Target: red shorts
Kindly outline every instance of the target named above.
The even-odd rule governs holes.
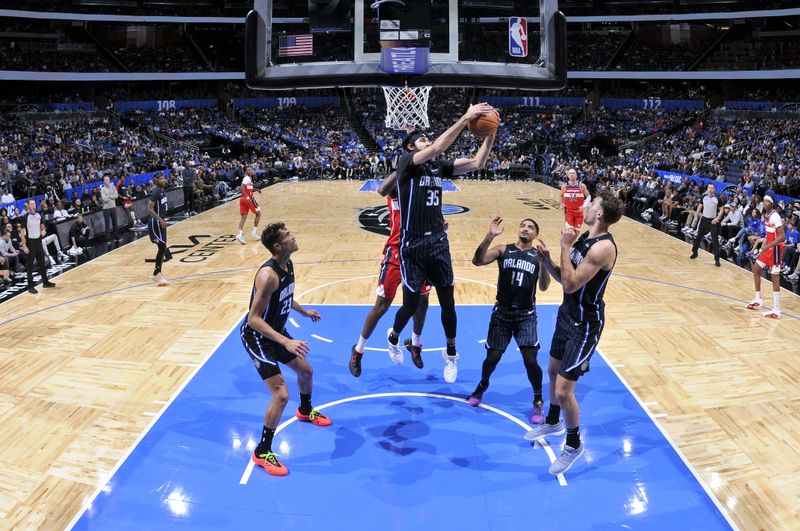
[[[580,229],[582,227],[584,219],[584,212],[581,210],[576,211],[572,210],[565,210],[565,216],[566,224],[572,227]]]
[[[398,286],[401,284],[402,280],[400,265],[399,248],[387,245],[384,249],[382,261],[376,291],[377,295],[391,301],[395,298]],[[431,290],[431,285],[425,282],[420,291],[421,294],[428,294]]]
[[[239,201],[240,215],[246,215],[250,212],[255,214],[260,212],[260,208],[254,204],[250,200],[243,196],[242,196]]]
[[[783,253],[783,245],[780,244],[760,253],[757,259],[757,264],[763,269],[768,268],[769,272],[774,274],[778,273],[779,274],[781,270]]]

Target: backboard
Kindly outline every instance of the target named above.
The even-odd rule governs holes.
[[[479,2],[474,0],[432,0],[429,50],[425,48],[427,65],[413,73],[388,73],[381,59],[381,29],[377,11],[371,6],[376,0],[354,0],[349,31],[313,32],[309,24],[307,0],[254,0],[254,9],[248,14],[246,24],[246,80],[249,87],[268,90],[310,89],[327,87],[426,86],[453,87],[474,87],[529,90],[558,90],[566,85],[566,19],[558,9],[558,0],[533,0],[520,13],[519,2],[504,0]],[[518,22],[521,18],[526,20],[526,56],[511,56],[509,43],[519,37]],[[392,4],[404,5],[404,0],[391,0]],[[511,38],[513,25],[517,34]]]

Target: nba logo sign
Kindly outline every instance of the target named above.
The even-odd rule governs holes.
[[[527,57],[528,53],[528,38],[527,19],[524,17],[509,17],[509,54],[513,57]]]

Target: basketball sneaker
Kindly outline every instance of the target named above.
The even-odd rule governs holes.
[[[569,470],[576,460],[584,451],[584,446],[582,443],[577,449],[565,444],[562,453],[556,461],[552,463],[549,469],[549,474],[556,475],[562,474]]]
[[[417,346],[413,346],[411,338],[407,338],[404,343],[406,349],[410,352],[412,361],[417,368],[422,369],[424,365],[421,355],[422,345]]]
[[[151,280],[152,280],[157,283],[158,286],[166,286],[170,283],[169,282],[166,278],[162,277],[164,276],[160,273],[156,275],[151,275]]]
[[[257,465],[265,469],[269,474],[277,476],[284,476],[288,474],[288,468],[278,461],[276,453],[270,452],[266,452],[268,453],[257,455],[254,453],[252,456],[252,461]]]
[[[349,364],[349,369],[352,376],[357,377],[361,375],[362,370],[361,365],[361,361],[363,354],[356,351],[356,345],[353,345],[351,349],[351,356]]]
[[[765,318],[774,319],[780,319],[781,315],[781,311],[772,310],[768,310],[770,311],[763,312],[763,314],[762,314]]]
[[[312,408],[308,415],[302,414],[299,409],[296,412],[296,416],[300,421],[305,422],[309,422],[317,426],[329,426],[333,423],[328,417],[322,414],[316,410]]]
[[[245,245],[246,243],[246,241],[241,233],[239,233],[236,237],[236,239],[240,244]]]
[[[545,415],[543,407],[544,403],[543,401],[534,401],[534,407],[533,412],[530,419],[533,424],[542,424],[545,420]]]
[[[388,353],[391,360],[394,364],[398,365],[402,365],[403,361],[403,352],[399,344],[394,344],[389,340],[390,335],[391,337],[392,327],[387,332]],[[399,337],[397,342],[399,343]]]
[[[534,441],[549,436],[556,436],[563,435],[566,431],[563,423],[560,419],[556,424],[550,424],[544,423],[528,431],[524,436],[525,440]]]
[[[482,397],[484,393],[488,386],[484,386],[479,382],[475,389],[468,399],[468,402],[471,406],[476,407],[482,402]]]
[[[457,363],[459,356],[457,353],[454,355],[447,355],[447,349],[443,349],[442,354],[445,361],[443,372],[443,377],[446,383],[455,383],[457,378],[458,370]]]
[[[746,305],[747,309],[751,310],[755,310],[761,307],[762,305],[762,301],[758,299],[755,299]]]

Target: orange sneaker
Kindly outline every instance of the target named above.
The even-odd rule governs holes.
[[[320,426],[329,426],[333,423],[328,417],[313,409],[311,411],[308,415],[303,415],[298,409],[296,412],[296,417],[301,421],[305,422],[309,422],[315,425]]]
[[[269,452],[268,453],[259,455],[253,454],[252,459],[255,464],[264,468],[269,474],[277,476],[284,476],[288,474],[288,468],[278,461],[276,453]]]

